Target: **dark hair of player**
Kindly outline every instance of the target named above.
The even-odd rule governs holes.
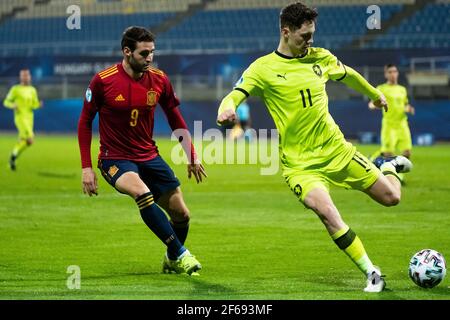
[[[300,2],[296,2],[291,4],[290,4],[283,8],[280,13],[280,28],[287,27],[292,31],[297,29],[301,27],[304,22],[309,21],[314,21],[318,17],[318,13],[316,9],[312,9]]]
[[[387,69],[394,67],[398,69],[396,65],[392,63],[389,63],[385,65],[384,68],[385,70],[389,70]]]
[[[153,42],[155,41],[155,37],[153,33],[152,33],[147,29],[143,27],[135,26],[131,26],[127,28],[126,28],[122,35],[121,46],[122,50],[126,47],[128,47],[133,52],[136,48],[136,43],[139,42]]]

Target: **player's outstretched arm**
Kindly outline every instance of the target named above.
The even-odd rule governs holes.
[[[218,110],[217,124],[220,125],[233,124],[236,122],[237,118],[235,110],[246,98],[246,95],[242,92],[238,90],[234,90],[225,97],[223,99]]]
[[[370,83],[355,70],[353,68],[346,66],[346,75],[341,81],[349,87],[362,94],[368,97],[371,101],[374,108],[384,108],[386,112],[388,109],[387,103],[385,98],[381,91],[372,86]],[[369,109],[371,106],[369,103]]]
[[[167,108],[163,103],[162,107],[167,117],[170,126],[178,140],[182,146],[188,158],[189,162],[187,166],[188,176],[189,180],[193,175],[198,183],[202,182],[207,176],[205,169],[200,160],[198,160],[193,143],[192,142],[190,133],[178,107],[172,108]]]

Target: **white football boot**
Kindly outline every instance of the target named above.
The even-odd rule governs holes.
[[[364,289],[364,292],[375,293],[377,293],[383,291],[386,285],[384,278],[383,274],[382,276],[380,270],[376,269],[377,270],[373,271],[367,275],[367,285]]]
[[[403,156],[396,156],[393,160],[386,162],[392,164],[396,170],[397,173],[404,173],[408,172],[412,170],[413,166],[412,162],[407,158]]]

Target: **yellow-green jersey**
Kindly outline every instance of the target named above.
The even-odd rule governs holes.
[[[7,108],[12,108],[16,107],[14,110],[14,121],[18,131],[20,139],[25,139],[32,138],[34,135],[33,131],[34,119],[33,110],[39,108],[40,104],[36,90],[33,86],[29,85],[23,85],[19,84],[13,86],[8,93],[3,103]]]
[[[401,122],[407,122],[407,116],[405,111],[405,107],[408,103],[407,91],[405,87],[397,84],[393,85],[385,83],[376,87],[385,95],[388,106],[388,111],[383,111],[383,121],[390,125],[397,125]]]
[[[322,48],[309,48],[307,53],[301,57],[292,58],[275,51],[254,61],[244,73],[234,88],[248,95],[252,95],[261,97],[273,118],[279,134],[279,140],[280,156],[282,164],[285,168],[300,169],[311,169],[324,166],[332,170],[339,170],[349,163],[355,152],[354,146],[345,140],[342,133],[330,114],[328,108],[328,97],[326,91],[326,82],[330,79],[339,81],[345,78],[347,74],[346,67],[331,53],[327,50]]]
[[[383,111],[383,117],[381,129],[381,152],[394,153],[402,152],[412,149],[412,141],[405,107],[408,103],[408,100],[406,88],[400,85],[392,85],[385,83],[376,87],[385,95],[388,105],[388,111]]]
[[[9,91],[3,103],[7,108],[13,108],[14,104],[16,106],[15,113],[15,118],[19,117],[24,119],[33,118],[33,110],[39,108],[40,104],[38,97],[37,90],[33,86],[29,85],[23,85],[19,84],[13,86]]]

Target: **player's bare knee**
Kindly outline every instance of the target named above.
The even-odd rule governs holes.
[[[337,210],[333,203],[325,202],[327,203],[317,203],[318,205],[311,209],[313,209],[325,225],[332,225],[335,218],[337,214]]]
[[[32,145],[34,141],[32,139],[28,139],[26,140],[27,146],[31,146]]]
[[[129,171],[130,172],[126,172],[119,177],[115,183],[115,188],[121,192],[127,194],[134,199],[138,198],[138,197],[150,192],[150,191],[146,184],[142,181],[137,173]]]
[[[333,203],[322,198],[318,197],[308,197],[305,199],[305,203],[306,207],[310,208],[320,216],[326,216],[333,212],[333,210],[337,210],[336,209]]]
[[[401,197],[399,193],[394,193],[391,197],[390,202],[391,206],[395,206],[399,204],[401,199]]]
[[[190,215],[188,211],[183,211],[185,212],[179,212],[179,213],[176,218],[171,219],[177,222],[181,222],[188,223],[190,220]]]
[[[389,190],[391,191],[386,192],[383,197],[382,200],[382,204],[388,207],[393,206],[395,206],[399,204],[401,199],[400,194],[397,192],[393,191]]]
[[[186,208],[180,212],[181,214],[179,215],[183,217],[182,218],[186,221],[189,221],[190,219],[190,213],[188,208]]]
[[[171,216],[172,220],[179,222],[186,222],[190,220],[190,213],[188,209],[184,205],[183,207],[171,208],[169,210],[169,215]]]
[[[149,190],[145,188],[138,188],[140,187],[132,189],[129,191],[129,195],[135,199],[149,192]]]
[[[333,217],[336,213],[337,210],[333,203],[328,203],[321,205],[320,209],[322,213],[322,215],[329,217]]]
[[[130,183],[130,184],[125,187],[125,188],[121,185],[118,189],[126,193],[134,199],[136,199],[141,196],[149,192],[151,192],[145,184],[137,183]],[[116,186],[117,188],[117,183]]]
[[[304,203],[306,207],[312,210],[316,213],[319,214],[319,210],[318,206],[319,202],[311,199],[306,199],[306,201]]]
[[[170,215],[172,219],[180,221],[189,221],[190,217],[190,213],[184,201],[182,193],[180,188],[179,187],[173,191],[169,196],[168,203],[168,210]]]

